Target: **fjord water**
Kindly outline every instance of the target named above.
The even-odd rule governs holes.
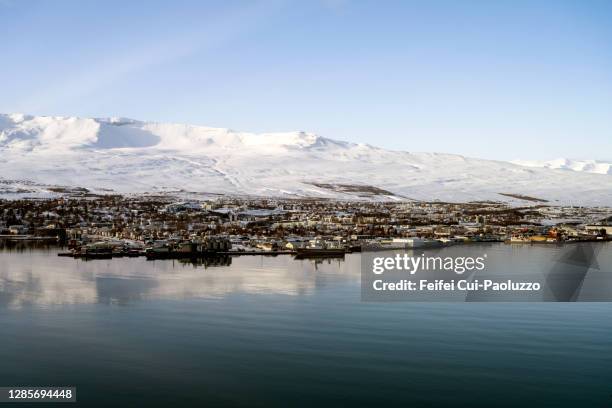
[[[80,406],[387,406],[440,407],[444,406],[499,407],[530,406],[544,407],[609,406],[612,402],[612,303],[372,303],[360,301],[360,254],[347,255],[344,261],[298,261],[289,256],[268,257],[254,256],[229,258],[198,265],[169,260],[147,261],[142,258],[85,261],[56,257],[57,249],[13,247],[0,251],[0,386],[75,385]],[[535,267],[548,268],[551,248],[494,244],[486,249],[502,263],[528,258]],[[601,269],[609,271],[611,247],[607,246]],[[479,256],[483,249],[466,247],[466,256]]]

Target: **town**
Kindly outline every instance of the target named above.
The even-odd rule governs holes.
[[[41,241],[58,243],[70,249],[60,255],[90,258],[109,258],[115,256],[146,256],[150,258],[173,258],[212,254],[294,254],[298,256],[342,256],[346,253],[360,251],[364,244],[376,249],[410,248],[481,242],[501,242],[527,244],[561,244],[579,241],[608,240],[612,237],[612,209],[605,207],[566,207],[541,204],[519,207],[497,202],[446,203],[442,202],[371,202],[301,199],[247,198],[220,196],[201,201],[179,200],[175,197],[159,195],[84,195],[45,199],[0,200],[0,239],[11,241]]]

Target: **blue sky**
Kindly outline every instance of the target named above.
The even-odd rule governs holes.
[[[250,131],[306,130],[333,138],[403,150],[448,152],[493,159],[549,159],[560,157],[612,160],[612,1],[361,1],[339,0],[313,1],[146,1],[34,1],[0,0],[0,111],[47,115],[122,116],[145,120],[182,122]]]

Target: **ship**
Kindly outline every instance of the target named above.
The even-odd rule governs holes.
[[[144,253],[147,258],[151,260],[158,259],[170,259],[195,258],[227,252],[231,250],[231,243],[229,239],[225,237],[218,237],[213,236],[202,239],[197,239],[179,242],[173,242],[165,240],[154,241],[150,246],[146,248]]]
[[[95,242],[97,243],[90,244],[82,248],[78,254],[81,257],[87,259],[111,259],[113,256],[113,248],[108,243],[104,242]]]
[[[296,248],[296,259],[313,258],[326,258],[324,257],[333,258],[344,257],[346,253],[346,249],[342,248],[327,248],[307,247],[302,248]]]
[[[340,245],[336,243],[331,243],[323,241],[318,240],[312,242],[307,246],[299,248],[296,248],[296,259],[313,258],[337,258],[344,257],[347,251],[345,247]]]

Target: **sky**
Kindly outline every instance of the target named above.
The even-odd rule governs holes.
[[[395,150],[441,152],[498,160],[570,158],[612,160],[612,1],[483,0],[363,1],[339,0],[287,1],[54,1],[0,0],[0,113],[97,117],[117,116],[161,122],[187,123],[257,132],[304,130],[335,139],[370,144]]]

